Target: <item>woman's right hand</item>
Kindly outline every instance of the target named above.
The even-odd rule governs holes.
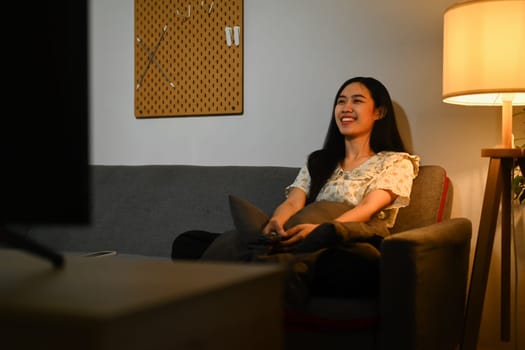
[[[262,235],[267,235],[273,232],[278,233],[276,234],[282,235],[285,233],[284,229],[281,223],[277,220],[275,218],[271,218],[263,229],[262,233],[264,234]]]
[[[278,206],[270,219],[263,229],[262,233],[266,235],[271,234],[269,233],[274,232],[281,236],[285,235],[285,231],[283,225],[290,217],[296,213],[305,206],[306,200],[306,193],[302,189],[298,188],[293,188],[288,195],[287,199]]]

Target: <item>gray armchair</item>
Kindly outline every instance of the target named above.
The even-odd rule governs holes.
[[[393,233],[381,243],[381,280],[379,298],[359,299],[313,298],[309,303],[307,311],[300,314],[288,312],[285,318],[287,349],[329,348],[334,349],[363,349],[440,350],[455,349],[461,337],[468,273],[470,242],[472,230],[471,223],[467,218],[450,218],[453,193],[452,185],[443,168],[438,166],[422,166],[413,186],[410,205],[400,210]]]

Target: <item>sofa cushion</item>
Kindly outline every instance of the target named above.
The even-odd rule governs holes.
[[[446,173],[445,169],[439,166],[428,165],[420,167],[418,176],[414,180],[410,198],[410,205],[406,207],[400,208],[394,227],[390,230],[393,234],[415,228],[421,227],[440,222],[445,219],[449,219],[451,214],[453,191],[452,185]]]

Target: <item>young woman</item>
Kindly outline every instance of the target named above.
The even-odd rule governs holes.
[[[384,232],[393,227],[399,208],[408,205],[413,179],[418,175],[419,157],[408,153],[405,149],[397,128],[393,106],[389,93],[382,83],[371,77],[355,77],[343,83],[336,95],[331,119],[323,148],[310,154],[306,166],[302,167],[295,181],[286,189],[287,197],[276,209],[263,230],[263,235],[280,235],[276,250],[293,252],[262,256],[264,260],[289,262],[292,269],[286,285],[286,303],[298,306],[304,305],[310,294],[331,297],[355,297],[377,295],[379,288],[380,243]],[[348,209],[328,224],[298,224],[285,230],[283,225],[295,214],[309,204],[317,201],[328,201],[348,204]],[[366,239],[344,240],[345,235],[337,231],[333,222],[342,223],[350,231],[366,232]],[[383,234],[374,234],[380,230]]]
[[[263,231],[264,234],[277,233],[282,237],[280,246],[291,246],[302,241],[320,225],[312,224],[301,224],[287,230],[283,228],[284,223],[308,203],[323,200],[346,203],[354,207],[334,220],[341,222],[369,222],[375,214],[387,216],[386,223],[389,228],[394,225],[398,208],[408,205],[412,182],[418,171],[419,157],[407,153],[401,140],[396,124],[392,101],[388,92],[382,83],[373,78],[365,77],[358,77],[347,80],[340,88],[335,99],[332,116],[323,148],[310,154],[307,165],[302,168],[293,184],[287,188],[287,198],[275,211]]]
[[[242,232],[234,231],[221,234],[205,234],[205,246],[202,256],[199,248],[196,255],[205,260],[263,261],[284,262],[291,268],[286,290],[286,300],[288,304],[303,305],[310,294],[341,297],[371,295],[377,293],[379,282],[379,243],[393,225],[399,208],[408,205],[413,180],[418,173],[419,157],[406,152],[398,132],[391,98],[386,88],[376,78],[356,77],[345,82],[337,92],[330,123],[323,148],[310,154],[306,165],[302,167],[295,181],[286,189],[287,197],[276,209],[261,233],[271,237],[280,236],[279,240],[259,244],[256,237],[245,237]],[[302,223],[285,229],[285,223],[303,208],[318,210],[315,204],[325,205],[326,201],[344,203],[341,215],[320,224]],[[194,231],[191,238],[184,235],[174,241],[172,257],[180,257],[177,253],[186,251],[192,244],[182,243],[183,239],[203,241]],[[348,239],[352,235],[358,235],[359,239]],[[334,222],[341,223],[336,229]]]

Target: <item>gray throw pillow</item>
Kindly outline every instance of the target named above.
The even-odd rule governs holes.
[[[229,198],[230,210],[235,227],[240,233],[251,235],[259,235],[269,219],[268,215],[250,202],[232,195]],[[324,201],[318,201],[307,205],[293,216],[285,223],[284,228],[288,229],[299,224],[307,223],[320,224],[331,221],[353,207],[344,203]]]
[[[230,210],[235,227],[240,233],[248,235],[259,235],[269,219],[268,215],[266,214],[260,209],[251,203],[243,199],[230,195],[229,200]]]

